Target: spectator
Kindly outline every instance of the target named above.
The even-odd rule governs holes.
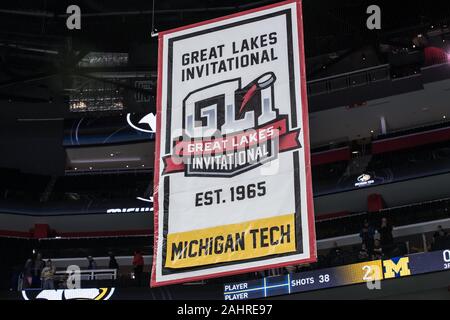
[[[14,291],[18,289],[19,288],[19,284],[20,282],[22,287],[23,285],[23,281],[24,281],[23,277],[21,279],[21,274],[23,275],[23,266],[21,265],[15,265],[12,269],[10,281],[10,291]]]
[[[372,260],[378,260],[383,258],[383,250],[381,246],[381,242],[379,240],[375,240],[374,243],[373,253],[372,256]]]
[[[445,237],[447,236],[447,232],[445,231],[441,225],[440,224],[437,228],[437,231],[435,232],[433,237]]]
[[[54,286],[55,274],[56,270],[52,263],[51,259],[47,260],[46,265],[43,269],[41,273],[41,280],[43,285],[43,289],[53,289],[56,287]]]
[[[365,244],[363,244],[362,243],[361,248],[358,254],[358,259],[361,261],[367,261],[369,259],[369,255]]]
[[[393,235],[392,233],[393,229],[392,224],[388,223],[387,218],[383,217],[381,220],[381,224],[379,232],[380,234],[380,244],[384,252],[386,253],[390,252],[391,249],[394,243]]]
[[[134,268],[134,274],[135,278],[138,283],[138,286],[142,285],[141,284],[142,277],[144,265],[144,259],[140,251],[135,251],[132,264],[133,264]]]
[[[433,234],[433,238],[431,246],[432,251],[437,250],[441,250],[446,249],[447,236],[447,232],[443,229],[441,225],[440,224],[437,228],[437,231]]]
[[[366,247],[369,254],[370,256],[373,252],[374,244],[374,237],[375,233],[373,228],[369,224],[368,220],[364,220],[364,223],[360,233],[360,236],[362,240],[362,245],[363,243]]]
[[[380,240],[380,234],[377,229],[374,229],[374,240]]]
[[[24,267],[23,274],[23,282],[22,287],[25,288],[32,288],[33,280],[33,271],[36,259],[36,254],[33,254],[26,262]]]
[[[41,273],[45,266],[45,262],[42,260],[42,256],[39,252],[36,256],[36,258],[32,267],[32,288],[41,288]]]
[[[97,267],[97,265],[95,261],[92,256],[88,256],[87,258],[88,262],[88,270],[95,270]]]
[[[337,242],[334,242],[333,244],[333,248],[331,249],[330,250],[327,256],[328,264],[331,266],[336,266],[342,264],[343,262],[342,260],[343,256],[341,248],[339,247]]]
[[[109,269],[114,269],[118,270],[119,268],[118,262],[117,261],[115,257],[112,252],[109,252],[109,259],[110,257],[109,264]]]
[[[287,274],[292,274],[296,272],[297,271],[297,267],[295,266],[286,266],[285,269]]]
[[[282,275],[283,271],[281,268],[276,268],[272,269],[269,269],[268,271],[268,275],[269,277]]]

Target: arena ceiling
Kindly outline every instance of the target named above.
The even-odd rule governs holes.
[[[88,76],[87,72],[78,66],[79,61],[90,52],[127,52],[133,59],[133,63],[122,69],[106,70],[96,70],[102,72],[147,72],[154,75],[156,70],[157,50],[156,37],[151,37],[152,31],[164,30],[276,2],[271,0],[250,1],[216,0],[183,1],[179,0],[141,0],[117,1],[85,0],[81,1],[51,0],[22,0],[18,1],[1,1],[0,9],[0,102],[37,103],[55,102],[64,92],[67,78],[75,75]],[[344,0],[340,1],[320,0],[303,0],[304,14],[305,45],[310,77],[323,65],[333,63],[364,47],[371,46],[375,48],[382,42],[409,45],[411,36],[437,22],[447,23],[450,12],[449,1],[433,1],[432,7],[428,1],[420,0],[406,6],[395,1]],[[378,4],[382,10],[382,29],[373,31],[366,28],[366,10],[369,4]],[[79,5],[82,15],[81,30],[68,30],[66,26],[66,8],[73,3]],[[335,58],[316,61],[310,58],[333,53]],[[15,108],[0,108],[0,112],[13,113]],[[124,90],[135,90],[126,86]],[[148,94],[154,94],[149,89]]]

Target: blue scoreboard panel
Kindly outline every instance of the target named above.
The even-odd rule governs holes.
[[[336,287],[367,282],[373,282],[387,279],[440,271],[450,270],[450,250],[444,250],[426,253],[423,253],[383,260],[377,260],[318,270],[264,278],[244,282],[224,284],[224,300],[241,300],[261,298],[272,296],[311,291],[320,289]]]

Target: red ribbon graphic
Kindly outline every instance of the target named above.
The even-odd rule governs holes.
[[[278,137],[279,141],[279,152],[287,151],[300,148],[299,137],[300,129],[288,131],[287,122],[287,118],[282,118],[251,130],[223,136],[215,139],[193,139],[189,141],[184,140],[176,142],[174,146],[174,155],[163,157],[164,167],[163,174],[179,172],[184,171],[185,164],[182,159],[186,157],[215,154],[216,155],[239,150],[254,146],[274,139]]]

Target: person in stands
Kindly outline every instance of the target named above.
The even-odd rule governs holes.
[[[368,261],[369,259],[369,255],[366,247],[364,243],[361,246],[361,248],[358,254],[358,260],[361,261]]]
[[[287,266],[286,265],[285,270],[287,274],[292,274],[297,272],[297,266],[293,265],[291,266]]]
[[[41,253],[37,253],[36,258],[34,262],[34,264],[32,268],[32,288],[41,288],[41,273],[45,266],[45,262],[43,261]]]
[[[88,270],[95,270],[97,267],[97,265],[95,261],[92,256],[88,256],[87,258],[88,262]]]
[[[113,253],[111,252],[109,252],[109,269],[114,269],[118,270],[119,269],[119,265]]]
[[[333,244],[333,248],[331,248],[327,256],[328,264],[330,266],[337,266],[343,263],[343,252],[341,248],[339,247],[337,242],[334,242]]]
[[[33,280],[33,271],[36,259],[36,255],[34,252],[33,255],[26,261],[23,272],[23,285],[22,283],[23,288],[32,288]]]
[[[372,255],[371,259],[374,260],[378,260],[383,258],[383,248],[382,250],[380,239],[379,241],[378,239],[374,241],[374,246]]]
[[[47,260],[46,265],[43,269],[41,273],[41,277],[42,285],[43,289],[53,289],[55,288],[54,284],[56,268],[53,265],[51,259]]]
[[[440,224],[437,228],[437,230],[433,235],[432,243],[431,246],[431,250],[441,250],[446,249],[446,245],[448,236],[446,231],[445,231],[441,225]]]
[[[137,250],[138,251],[135,251],[132,264],[133,264],[134,270],[134,275],[139,287],[141,284],[143,271],[144,265],[144,259],[142,255],[141,251]]]
[[[381,218],[381,224],[379,229],[380,237],[380,244],[385,254],[389,255],[390,252],[394,243],[393,234],[393,227],[388,221],[386,217]]]
[[[368,221],[369,220],[364,220],[363,226],[361,230],[360,235],[362,242],[365,246],[366,247],[369,254],[370,255],[372,255],[374,246],[374,239],[375,233],[374,229],[370,225]]]

